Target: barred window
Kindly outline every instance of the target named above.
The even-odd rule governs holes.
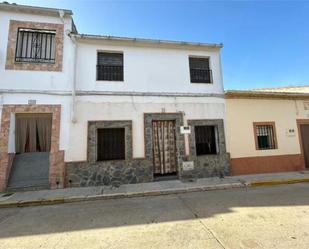
[[[103,128],[97,130],[97,161],[114,160],[121,160],[125,159],[125,128]]]
[[[270,124],[255,124],[255,130],[256,142],[256,146],[258,150],[262,150],[275,149],[276,147],[276,142],[275,138],[274,125]]]
[[[195,126],[195,135],[196,151],[196,155],[201,155],[216,154],[218,153],[217,142],[217,127],[215,126]]]
[[[98,52],[97,63],[97,80],[112,81],[123,81],[123,54],[121,53]]]
[[[190,76],[191,82],[192,83],[212,83],[212,70],[210,70],[209,63],[209,58],[201,58],[189,57]]]
[[[51,30],[40,30],[19,28],[18,30],[16,46],[15,61],[18,62],[23,62],[44,63],[55,63],[55,38],[56,32]]]

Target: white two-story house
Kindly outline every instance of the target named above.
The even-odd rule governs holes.
[[[225,132],[225,105],[220,57],[221,44],[211,44],[89,35],[77,33],[70,10],[65,10],[33,7],[2,3],[0,7],[0,95],[1,99],[0,190],[30,187],[63,187],[125,184],[165,179],[195,179],[201,177],[221,176],[229,174],[229,157]]]

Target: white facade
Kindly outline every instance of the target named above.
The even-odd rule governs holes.
[[[207,48],[199,49],[186,46],[171,48],[167,48],[163,46],[149,45],[134,43],[113,45],[112,41],[103,41],[97,40],[96,42],[84,40],[79,40],[77,54],[77,90],[88,91],[109,91],[132,92],[137,92],[178,93],[210,93],[223,94],[223,85],[222,80],[219,49]],[[97,55],[98,51],[119,52],[123,52],[124,62],[124,81],[120,82],[100,81],[96,81],[96,71]],[[213,84],[190,83],[189,56],[209,57],[210,61],[210,68],[213,73]]]
[[[68,35],[64,35],[63,64],[63,68],[62,72],[34,71],[10,70],[5,70],[9,29],[9,24],[10,20],[30,22],[49,23],[64,24],[64,32],[71,32],[72,26],[72,21],[71,17],[62,18],[54,16],[47,16],[24,13],[20,13],[4,11],[0,9],[0,33],[1,31],[0,40],[0,86],[1,90],[9,89],[7,90],[47,91],[71,91],[72,87],[73,66],[72,62],[74,54],[72,41]]]
[[[93,120],[133,120],[133,158],[145,157],[144,142],[144,124],[143,117],[144,113],[171,113],[180,112],[184,114],[184,124],[190,119],[225,119],[225,103],[223,93],[223,83],[220,58],[220,47],[213,46],[164,43],[148,43],[140,41],[116,41],[104,39],[85,39],[80,37],[70,38],[69,33],[72,29],[72,20],[70,16],[63,18],[55,16],[3,11],[0,10],[0,84],[1,104],[28,104],[28,100],[36,100],[36,104],[61,104],[60,149],[65,151],[65,162],[85,161],[87,157],[87,122]],[[61,72],[37,71],[7,70],[5,68],[9,27],[9,20],[53,23],[64,24],[63,68]],[[96,80],[97,51],[122,52],[124,57],[124,82],[101,81]],[[209,57],[213,78],[213,84],[190,83],[189,56]],[[11,130],[9,152],[14,152],[14,132]],[[188,155],[188,139],[186,135],[186,152]],[[74,62],[76,54],[76,67]],[[76,43],[76,52],[74,42]]]

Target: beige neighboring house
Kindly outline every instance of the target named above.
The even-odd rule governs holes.
[[[227,113],[227,127],[229,138],[231,161],[231,173],[234,175],[264,173],[304,170],[309,167],[309,86],[304,86],[300,87],[289,87],[279,88],[257,89],[246,91],[239,91],[233,90],[225,92]]]

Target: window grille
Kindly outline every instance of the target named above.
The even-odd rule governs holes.
[[[41,30],[27,29],[19,28],[18,30],[16,46],[15,61],[17,62],[50,63],[55,63],[55,38],[56,32],[48,30]]]
[[[209,65],[209,59],[207,58],[198,58],[190,57],[189,60],[190,73],[191,83],[212,83],[212,70],[210,70]]]
[[[125,128],[103,128],[97,130],[97,161],[114,160],[121,160],[125,159]]]
[[[256,125],[256,129],[257,145],[258,149],[260,150],[275,149],[276,147],[274,133],[273,125]]]
[[[196,151],[196,155],[218,154],[217,141],[217,131],[216,126],[195,126],[195,135]]]
[[[97,62],[97,80],[112,81],[123,81],[123,54],[121,53],[116,53],[100,52],[98,53]]]

